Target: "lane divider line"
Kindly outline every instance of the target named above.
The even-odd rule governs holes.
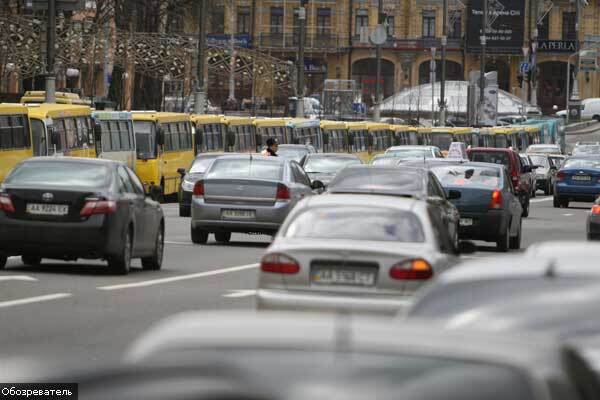
[[[0,308],[4,308],[22,305],[50,301],[65,298],[72,297],[72,294],[68,293],[55,293],[57,294],[52,294],[40,296],[26,298],[1,302],[0,303]]]
[[[0,282],[3,281],[12,281],[10,280],[17,281],[25,281],[36,282],[39,280],[35,278],[30,276],[24,275],[8,275],[6,276],[0,276]]]
[[[545,197],[547,198],[535,199],[530,200],[530,203],[538,203],[542,202],[551,201],[553,200],[553,197]]]
[[[257,292],[257,290],[229,290],[229,293],[221,295],[223,296],[221,297],[232,298],[241,298],[246,297],[255,296]]]
[[[96,289],[104,291],[109,291],[126,289],[152,286],[186,280],[208,277],[258,268],[260,264],[247,264],[249,265],[244,265],[221,269],[197,273],[157,279],[121,284],[97,287]]]

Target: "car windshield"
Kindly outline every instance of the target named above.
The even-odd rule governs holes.
[[[508,166],[510,165],[509,157],[506,152],[499,152],[487,151],[475,152],[477,151],[470,153],[471,161],[478,162],[490,163]]]
[[[359,159],[342,157],[309,157],[307,161],[304,166],[304,170],[308,173],[320,173],[335,174],[341,170],[345,167],[349,165],[355,165],[361,163]]]
[[[232,158],[222,158],[215,161],[210,168],[207,175],[207,179],[240,178],[253,178],[271,180],[281,180],[283,175],[283,164],[277,162],[269,161],[257,158],[246,158],[242,159]]]
[[[215,157],[204,157],[195,160],[189,171],[190,174],[201,174],[205,173],[207,169],[210,165],[215,159]]]
[[[496,168],[489,168],[459,165],[461,166],[448,166],[432,168],[432,172],[437,176],[443,186],[477,186],[491,188],[501,188],[502,182],[500,171]]]
[[[583,168],[588,169],[600,169],[600,159],[569,159],[564,162],[563,169]]]
[[[444,151],[448,151],[452,142],[454,141],[453,136],[449,133],[436,133],[431,135],[431,144],[436,146],[441,149],[440,150]]]
[[[284,158],[296,161],[300,161],[306,154],[309,154],[309,150],[305,148],[282,147],[277,150],[277,155]]]
[[[424,191],[422,174],[415,170],[388,168],[348,168],[341,171],[330,184],[328,190],[331,192],[363,192],[386,193],[409,194],[420,193]]]
[[[572,154],[574,155],[591,154],[599,154],[600,156],[600,145],[580,145],[575,147]]]
[[[155,152],[156,143],[155,140],[155,128],[153,122],[143,121],[134,121],[134,130],[136,138],[136,147],[137,155],[139,159],[150,159],[156,157]]]
[[[54,161],[39,161],[35,162],[24,162],[14,169],[6,179],[4,183],[14,185],[51,186],[70,188],[75,187],[80,188],[101,188],[109,185],[111,173],[108,167],[104,165],[93,163],[65,162]]]
[[[386,156],[391,156],[399,158],[435,158],[433,153],[430,149],[424,148],[408,148],[404,149],[391,149],[385,152]]]
[[[549,168],[550,164],[549,163],[548,157],[544,156],[536,155],[531,155],[530,157],[534,165],[538,165],[543,167],[544,168]]]
[[[340,206],[309,209],[296,217],[291,223],[285,233],[285,237],[294,238],[363,240],[375,241],[406,242],[424,242],[425,237],[422,225],[417,216],[412,212],[380,207],[364,206]]]

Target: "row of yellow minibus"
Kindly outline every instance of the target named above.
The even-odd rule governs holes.
[[[93,111],[89,106],[73,104],[0,104],[0,183],[15,164],[28,157],[54,155],[107,158],[121,160],[134,168],[148,189],[160,196],[167,196],[178,192],[180,176],[176,170],[188,167],[196,154],[214,152],[259,152],[268,137],[276,138],[282,144],[310,144],[321,152],[355,153],[365,161],[395,145],[432,145],[446,151],[452,142],[460,141],[473,146],[526,148],[530,144],[541,143],[542,138],[539,126],[517,126],[475,129],[471,128],[427,128],[362,121],[358,122],[322,121],[311,119],[276,118],[258,118],[237,116],[195,115],[149,111],[127,112]]]

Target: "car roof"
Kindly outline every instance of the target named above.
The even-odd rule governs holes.
[[[291,148],[308,149],[315,146],[313,146],[309,144],[279,144],[278,147],[281,148]]]
[[[472,152],[476,151],[481,152],[494,152],[511,153],[515,153],[519,154],[513,149],[505,148],[498,148],[478,147],[474,147],[467,149],[468,152]]]
[[[355,159],[360,160],[360,158],[354,154],[344,153],[311,153],[313,154],[309,154],[305,157],[310,158],[342,158]]]
[[[402,145],[398,146],[393,146],[385,150],[393,150],[412,149],[425,149],[430,150],[437,149],[437,146],[425,145]]]
[[[225,154],[219,156],[218,159],[229,159],[252,160],[256,160],[270,162],[283,164],[284,163],[289,162],[289,160],[283,157],[263,156],[259,154],[254,155],[244,154]]]
[[[38,157],[32,157],[21,162],[26,163],[50,162],[71,163],[81,163],[112,166],[120,165],[124,165],[122,162],[113,160],[105,159],[94,158],[74,157],[67,157],[45,156]]]
[[[306,202],[304,206],[310,208],[328,206],[359,206],[378,207],[393,208],[399,210],[412,211],[425,208],[427,204],[416,199],[384,195],[382,194],[370,194],[354,193],[350,194],[342,193],[327,193],[320,196],[311,196]]]
[[[559,345],[556,340],[544,335],[528,333],[516,333],[497,335],[469,330],[444,330],[433,324],[405,321],[391,324],[389,319],[378,319],[355,316],[351,317],[323,315],[271,313],[267,312],[251,313],[237,311],[223,312],[197,311],[179,314],[161,321],[136,340],[126,353],[125,358],[126,363],[138,363],[154,357],[160,357],[170,352],[210,351],[218,349],[297,350],[343,352],[354,353],[413,354],[430,357],[440,357],[501,364],[534,371],[538,374],[559,368]]]

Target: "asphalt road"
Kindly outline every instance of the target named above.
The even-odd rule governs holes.
[[[136,268],[127,276],[112,276],[106,273],[104,264],[100,262],[62,262],[44,261],[40,267],[24,267],[18,258],[11,258],[5,271],[0,272],[0,379],[8,373],[16,373],[17,360],[32,359],[67,366],[79,365],[94,366],[118,361],[129,344],[155,322],[172,314],[186,310],[253,309],[258,262],[270,240],[268,236],[233,235],[231,244],[225,246],[217,245],[212,237],[207,245],[195,245],[190,242],[189,219],[178,217],[176,204],[164,205],[167,222],[165,260],[162,271],[150,272]],[[551,197],[538,197],[532,200],[530,217],[524,221],[523,247],[539,241],[557,240],[585,240],[585,220],[591,205],[584,203],[573,203],[569,209],[554,209]],[[493,244],[479,243],[479,251],[467,258],[483,258],[498,254]]]

